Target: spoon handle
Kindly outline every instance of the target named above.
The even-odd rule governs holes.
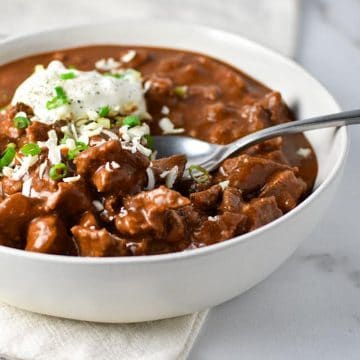
[[[360,109],[358,110],[354,110],[328,115],[315,117],[308,119],[295,121],[269,127],[246,136],[227,145],[222,157],[224,159],[236,151],[256,144],[263,141],[282,135],[292,134],[312,130],[330,127],[335,127],[349,125],[360,124]]]

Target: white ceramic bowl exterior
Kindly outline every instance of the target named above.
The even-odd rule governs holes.
[[[30,253],[0,246],[0,300],[24,309],[52,315],[83,320],[107,322],[134,322],[178,316],[200,310],[226,301],[250,288],[265,278],[290,256],[300,243],[309,235],[328,205],[337,187],[347,151],[347,135],[344,127],[337,131],[333,129],[313,131],[307,134],[316,151],[320,165],[315,191],[294,210],[277,220],[255,231],[222,243],[196,250],[173,254],[132,258],[78,258]],[[297,107],[299,117],[304,118],[338,111],[339,107],[331,96],[320,84],[297,65],[273,52],[237,36],[208,28],[163,21],[121,20],[115,22],[46,32],[10,39],[0,44],[0,63],[45,51],[90,44],[132,44],[181,48],[205,53],[230,63],[271,87],[280,91],[289,105]]]

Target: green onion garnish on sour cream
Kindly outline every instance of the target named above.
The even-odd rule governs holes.
[[[134,115],[128,115],[130,116],[126,116],[123,120],[123,125],[125,125],[129,126],[129,128],[136,126],[138,126],[142,123],[141,122],[138,116]]]
[[[76,76],[74,72],[66,72],[68,73],[64,73],[60,75],[60,79],[65,80],[74,79]]]
[[[23,103],[31,107],[34,113],[34,118],[38,121],[50,125],[62,120],[67,121],[75,121],[82,119],[96,120],[96,115],[99,116],[99,110],[108,105],[112,116],[123,116],[128,113],[127,108],[128,104],[132,104],[138,115],[146,114],[146,105],[141,74],[131,69],[124,71],[124,76],[117,78],[110,76],[105,76],[96,70],[88,71],[72,70],[66,67],[59,61],[54,60],[46,67],[39,68],[17,88],[13,98],[11,104]],[[72,77],[71,72],[76,76],[70,80],[62,80],[61,77]]]
[[[104,106],[102,107],[101,107],[98,113],[100,117],[105,117],[109,114],[110,110],[110,107],[108,106]]]
[[[54,98],[47,102],[46,106],[48,110],[55,109],[61,106],[69,104],[69,101],[66,94],[64,90],[61,86],[56,86],[54,90],[56,95]]]

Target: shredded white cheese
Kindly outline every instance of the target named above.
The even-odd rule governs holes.
[[[175,126],[171,121],[169,118],[165,117],[159,121],[159,125],[164,135],[167,134],[176,134],[181,133],[185,131],[185,129],[181,128],[175,128]]]
[[[29,178],[23,182],[22,189],[22,195],[27,196],[25,197],[29,197],[31,196],[32,180],[33,179]]]
[[[134,50],[129,50],[128,52],[121,57],[121,61],[126,63],[131,61],[135,58],[136,54],[136,51]]]
[[[105,166],[105,170],[109,172],[112,172],[113,170],[111,167],[110,162],[106,162]]]
[[[61,162],[61,147],[57,145],[58,140],[57,135],[55,130],[52,130],[48,131],[48,140],[45,142],[38,142],[39,147],[46,147],[48,150],[48,158],[51,164],[55,165]]]
[[[104,210],[104,206],[103,205],[100,201],[96,200],[95,199],[92,203],[96,210],[99,211],[99,212]]]
[[[128,215],[128,211],[123,207],[120,209],[119,216],[120,217],[124,217]]]
[[[148,179],[148,183],[145,189],[148,190],[150,190],[154,189],[155,185],[155,178],[153,170],[151,167],[148,167],[146,170],[147,175]]]
[[[48,164],[46,159],[44,162],[39,165],[38,171],[39,175],[39,179],[43,179],[44,174]]]
[[[217,216],[213,216],[215,217],[209,216],[208,219],[208,221],[214,222],[218,220],[220,218]]]
[[[12,177],[13,173],[14,173],[14,169],[10,167],[7,166],[2,169],[2,174],[9,178]]]
[[[309,148],[299,148],[297,151],[297,155],[301,156],[301,157],[305,158],[309,157],[311,153],[311,149]]]
[[[164,105],[163,107],[162,105],[161,114],[165,115],[169,115],[170,111],[170,109],[166,106]]]
[[[105,129],[102,129],[102,133],[106,135],[111,139],[116,140],[120,139],[119,138],[113,131]]]
[[[12,178],[15,180],[19,180],[23,178],[27,173],[28,175],[29,170],[33,164],[34,165],[37,161],[38,159],[38,155],[32,156],[28,155],[30,156],[26,156],[21,159],[21,164],[16,166],[12,175]]]
[[[62,179],[64,182],[69,183],[76,182],[80,180],[81,178],[81,176],[79,175],[75,175],[77,176],[70,177],[66,177]]]
[[[175,166],[169,170],[165,171],[163,171],[160,175],[161,178],[165,178],[165,183],[168,188],[172,188],[177,178],[179,169],[177,165]]]
[[[111,167],[114,169],[120,168],[120,164],[115,161],[111,161]]]
[[[223,167],[221,166],[219,169],[220,174],[224,176],[228,176],[227,175]]]
[[[219,182],[218,184],[222,189],[223,190],[224,190],[228,187],[230,182],[229,180],[224,180],[226,181]]]
[[[110,71],[116,69],[120,66],[120,63],[113,58],[111,57],[106,59],[104,58],[103,58],[97,61],[95,64],[96,69],[98,69],[104,71]]]
[[[152,85],[151,81],[149,80],[145,82],[144,85],[143,92],[144,94],[149,91]]]

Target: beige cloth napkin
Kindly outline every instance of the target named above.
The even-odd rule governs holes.
[[[93,359],[100,360],[121,359],[138,360],[186,359],[188,354],[206,316],[207,311],[171,319],[131,324],[103,324],[57,318],[28,312],[0,303],[0,355],[7,359],[66,360],[89,360]]]
[[[0,34],[14,34],[67,25],[110,19],[121,16],[170,18],[213,26],[241,34],[290,56],[293,54],[296,35],[297,0],[206,0],[123,0],[102,0],[101,2],[84,0],[59,0],[55,1],[45,0],[30,1],[24,0],[1,0],[0,23]],[[136,324],[99,324],[61,319],[28,312],[0,303],[0,359],[43,360],[103,360],[124,359],[169,360],[186,358],[206,317],[207,311],[172,319]]]

